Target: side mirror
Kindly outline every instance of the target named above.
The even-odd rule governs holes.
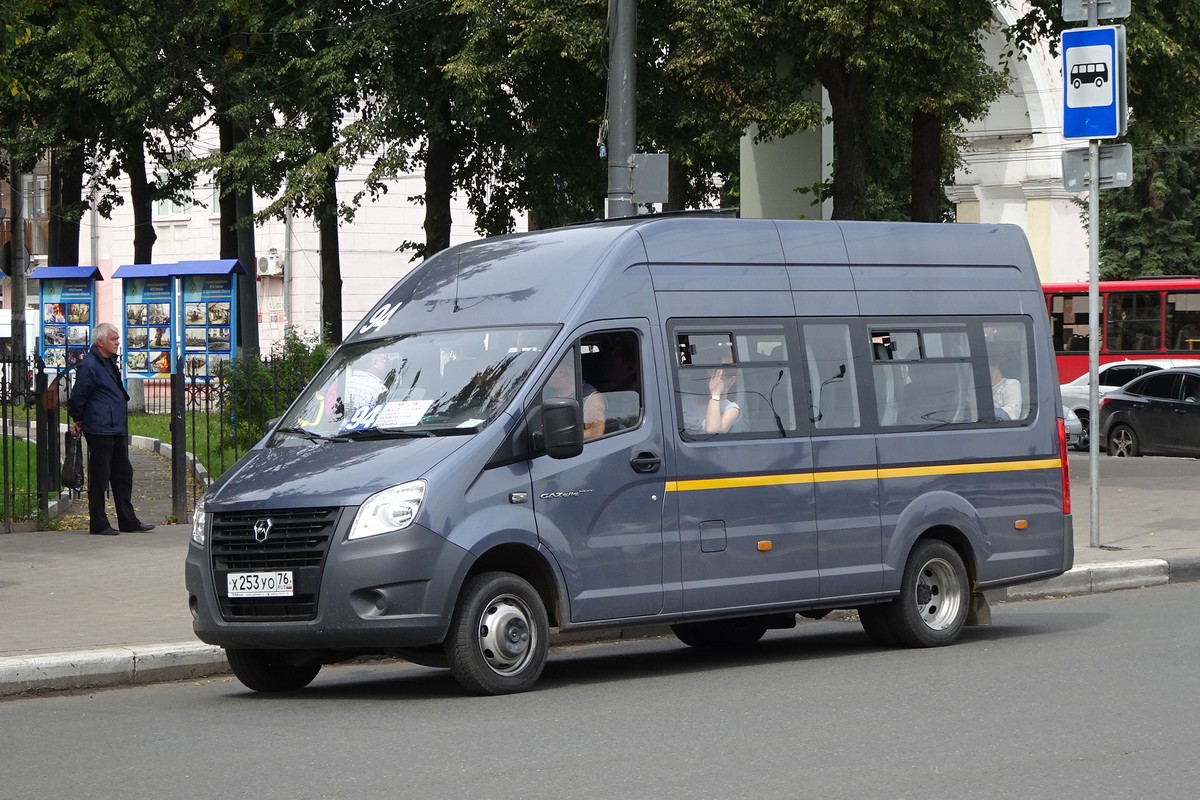
[[[264,435],[270,433],[282,419],[282,417],[274,417],[276,418],[268,419],[264,424]]]
[[[550,398],[543,403],[541,411],[541,446],[546,454],[555,459],[565,459],[574,457],[582,453],[583,445],[582,414],[580,405],[576,400],[569,398]]]

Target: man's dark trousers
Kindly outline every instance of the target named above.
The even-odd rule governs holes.
[[[90,532],[94,533],[110,527],[105,508],[105,492],[111,484],[118,523],[118,529],[124,531],[135,530],[140,523],[132,503],[133,469],[130,461],[127,435],[97,435],[84,432],[88,447],[88,495]]]

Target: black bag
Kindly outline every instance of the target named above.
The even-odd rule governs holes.
[[[84,481],[83,453],[79,437],[68,431],[65,435],[64,462],[61,477],[62,487],[78,492],[82,490]]]

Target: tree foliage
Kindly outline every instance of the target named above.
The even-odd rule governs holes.
[[[891,188],[897,163],[908,174],[924,169],[923,193],[940,186],[947,169],[942,155],[961,122],[981,115],[1004,87],[1002,76],[985,62],[981,39],[993,17],[990,0],[916,0],[902,3],[891,0],[676,0],[688,46],[680,63],[673,65],[729,111],[743,128],[753,124],[764,139],[812,128],[821,118],[810,97],[810,87],[819,82],[828,94],[834,133],[834,178],[825,190],[833,198],[833,218],[862,218],[881,212],[879,203],[868,205],[868,198]],[[944,201],[923,196],[921,209]]]
[[[117,181],[128,175],[135,212],[137,258],[148,260],[153,241],[150,207],[155,198],[187,199],[200,172],[213,171],[221,188],[222,252],[246,253],[252,218],[311,214],[321,228],[326,322],[335,341],[340,335],[338,227],[400,174],[424,173],[425,238],[412,244],[422,256],[449,245],[452,197],[461,196],[483,234],[509,232],[522,211],[539,227],[602,216],[607,167],[600,153],[606,119],[610,1],[596,0],[0,0],[0,146],[21,170],[49,149],[65,173],[89,175],[105,216],[122,200]],[[954,165],[958,132],[1005,90],[1006,74],[983,58],[982,38],[996,22],[993,0],[639,0],[638,5],[638,150],[671,153],[673,208],[724,203],[737,196],[739,140],[750,130],[762,140],[813,129],[824,120],[811,88],[818,82],[828,90],[835,138],[832,182],[812,189],[833,199],[834,217],[944,219],[949,209],[941,190]],[[1127,194],[1106,194],[1105,268],[1177,270],[1195,237],[1190,198],[1200,94],[1200,0],[1138,0],[1128,21],[1129,95],[1136,123],[1138,186]],[[1035,41],[1054,41],[1062,28],[1060,0],[1030,0],[1009,32],[1015,55]],[[370,158],[366,189],[356,197],[337,196],[339,172]],[[223,132],[219,153],[200,152],[196,127],[215,121]],[[52,212],[67,222],[83,211],[82,199],[65,190]],[[251,196],[272,198],[254,216]]]
[[[1200,184],[1200,125],[1193,125],[1191,136],[1181,140],[1156,136],[1138,123],[1131,129],[1134,157],[1134,184],[1130,187],[1102,193],[1100,208],[1101,266],[1100,277],[1106,280],[1161,275],[1200,275]]]

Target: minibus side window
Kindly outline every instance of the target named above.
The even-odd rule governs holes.
[[[680,413],[681,433],[685,438],[703,439],[733,431],[742,421],[742,409],[735,399],[734,388],[740,378],[736,364],[738,360],[732,332],[688,332],[676,331],[676,344],[678,364],[676,376],[677,409]]]
[[[984,326],[984,336],[996,418],[1002,421],[1028,419],[1032,414],[1031,392],[1032,386],[1031,355],[1027,325],[1023,322],[987,322]]]
[[[882,427],[933,427],[979,422],[977,393],[968,334],[965,325],[932,324],[911,329],[872,328],[870,332],[877,412]]]
[[[861,427],[861,420],[856,373],[850,328],[847,324],[807,324],[802,326],[809,393],[809,417],[818,430],[856,428]]]
[[[640,355],[640,341],[635,331],[624,330],[589,333],[574,343],[556,366],[542,391],[542,398],[567,397],[579,401],[583,415],[585,443],[593,439],[638,427],[643,417],[643,382]]]
[[[786,437],[797,430],[797,415],[793,395],[793,379],[788,340],[782,324],[765,327],[758,326],[744,333],[736,332],[735,349],[739,356],[738,383],[734,385],[734,398],[741,408],[740,430],[760,436]]]
[[[783,321],[761,320],[748,321],[724,320],[719,323],[725,330],[713,331],[713,321],[701,322],[707,329],[697,331],[684,322],[673,328],[676,353],[675,390],[681,437],[686,440],[707,440],[717,436],[733,439],[783,438],[796,431],[798,417],[794,400],[792,367],[789,363],[789,339],[794,339]]]
[[[602,395],[604,403],[605,435],[639,427],[643,416],[643,381],[640,354],[640,341],[637,331],[621,330],[587,334],[580,342],[583,382],[596,388]]]

